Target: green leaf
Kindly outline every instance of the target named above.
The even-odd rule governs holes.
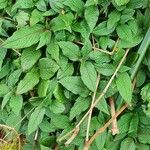
[[[116,93],[118,92],[116,85],[115,81],[114,83],[113,81],[110,86],[109,87],[109,88],[106,93],[104,97],[107,98],[112,96]],[[103,90],[106,86],[108,82],[109,81],[103,80],[101,80],[99,86],[99,87],[102,93]]]
[[[19,11],[15,17],[17,21],[18,25],[18,28],[25,26],[27,23],[28,20],[29,22],[29,14],[24,11]]]
[[[130,2],[128,4],[129,8],[135,9],[138,8],[143,7],[144,8],[148,3],[148,1],[146,0],[140,1],[142,0],[127,0]]]
[[[131,150],[135,150],[136,148],[136,146],[133,139],[128,137],[129,138],[124,139],[121,143],[120,150],[128,150],[126,149]]]
[[[116,4],[119,6],[125,5],[131,0],[115,0]]]
[[[71,32],[71,27],[74,17],[72,13],[67,13],[69,14],[61,14],[57,17],[55,17],[55,18],[51,20],[50,24],[51,28],[54,32],[61,30],[67,30]]]
[[[10,64],[7,60],[7,63],[4,65],[3,66],[0,71],[0,79],[4,78],[7,74],[8,76],[8,74],[10,71]]]
[[[53,93],[58,83],[57,82],[57,78],[53,78],[50,80],[49,81],[48,93]]]
[[[64,96],[64,92],[63,87],[59,84],[57,84],[53,93],[55,98],[57,98],[55,99],[61,103],[64,103],[66,101],[66,97]]]
[[[119,74],[119,75],[116,80],[117,89],[118,89],[120,94],[125,101],[129,104],[131,103],[132,97],[132,86],[131,79],[127,73],[123,73]]]
[[[10,99],[9,104],[13,112],[17,115],[19,115],[20,112],[22,108],[23,103],[23,99],[22,95],[12,95]]]
[[[101,23],[94,28],[93,33],[94,35],[99,36],[107,35],[111,33],[115,30],[115,27],[108,29],[107,26],[107,22],[105,21]]]
[[[40,41],[36,49],[39,49],[45,45],[46,45],[50,42],[51,38],[51,32],[50,31],[46,31],[42,33],[40,39]]]
[[[0,51],[0,72],[2,67],[2,66],[4,58],[5,58],[7,51],[7,49],[1,48]]]
[[[50,107],[49,107],[52,112],[56,114],[61,113],[63,113],[65,109],[65,108],[64,104],[58,101],[59,100],[55,100],[51,102],[53,103],[50,104]]]
[[[132,33],[136,35],[139,31],[137,30],[139,30],[137,22],[135,19],[132,19],[132,20],[128,22],[128,24],[132,31]]]
[[[43,131],[49,133],[49,132],[53,132],[57,129],[56,128],[52,123],[51,124],[48,120],[44,119],[43,120],[39,126],[42,131],[43,133]]]
[[[138,131],[138,141],[141,143],[146,144],[150,144],[149,138],[150,136],[150,132],[149,128],[145,128],[145,130],[143,127],[142,129]],[[148,124],[148,126],[149,126],[149,125]],[[145,127],[146,127],[146,126],[145,125]]]
[[[125,133],[129,130],[130,124],[130,122],[132,118],[133,114],[131,113],[127,113],[122,116],[121,117],[118,121],[118,126],[120,134]]]
[[[17,8],[15,9],[20,8],[24,9],[31,8],[34,6],[33,0],[17,0],[15,5],[13,7]]]
[[[2,9],[6,7],[8,2],[8,0],[0,0],[0,9]]]
[[[139,143],[141,144],[138,144],[137,149],[138,150],[149,150],[149,145],[143,144]]]
[[[69,63],[67,63],[67,64],[63,66],[62,64],[63,67],[59,66],[61,67],[58,71],[57,75],[58,79],[60,79],[66,76],[71,76],[73,74],[74,70],[73,64]]]
[[[64,7],[63,3],[61,3],[65,1],[63,0],[59,1],[49,1],[49,3],[51,7],[55,12],[60,13],[60,12]]]
[[[47,93],[49,84],[50,83],[49,80],[41,80],[38,86],[38,92],[37,90],[39,97],[45,97]]]
[[[114,139],[114,141],[118,141],[126,137],[126,133],[122,133],[117,135],[116,135]],[[113,142],[113,141],[112,140],[112,142]]]
[[[101,111],[109,115],[110,113],[109,112],[108,105],[105,99],[106,98],[102,98],[100,103],[97,104],[96,107],[97,108]]]
[[[16,130],[20,130],[19,129],[21,125],[20,123],[19,123],[22,118],[21,119],[21,115],[17,115],[13,113],[12,113],[6,118],[5,122],[7,126],[14,128],[14,126]]]
[[[51,117],[51,120],[54,125],[55,126],[60,129],[64,129],[69,127],[70,126],[70,122],[68,117],[64,115],[57,114],[53,114]]]
[[[42,0],[38,0],[40,1],[37,1],[35,6],[36,6],[38,10],[45,12],[47,9],[47,2]]]
[[[71,8],[71,10],[75,11],[75,12],[79,13],[83,10],[84,6],[84,2],[82,0],[78,0],[78,2],[75,0],[65,0],[64,5],[65,5]]]
[[[93,5],[97,5],[98,4],[98,0],[87,0],[85,4],[85,8],[86,7]]]
[[[55,147],[56,141],[56,136],[54,135],[47,135],[49,134],[45,135],[43,137],[43,134],[40,138],[40,144],[46,146],[46,147],[43,148],[43,147],[39,149],[42,150],[51,150],[53,150],[49,148],[49,149],[48,148],[49,147],[53,147],[51,148]],[[47,149],[44,148],[46,148],[47,147]],[[38,148],[39,148],[39,147],[38,146]]]
[[[52,149],[46,146],[40,145],[40,149],[43,150],[52,150]],[[32,146],[31,147],[32,149]]]
[[[104,63],[102,64],[95,64],[96,70],[101,74],[106,76],[110,76],[114,73],[115,69],[115,65],[111,64]]]
[[[107,48],[111,48],[112,49],[115,43],[115,41],[111,39],[107,36],[102,36],[104,37],[100,37],[99,42],[101,48],[105,50],[107,50]]]
[[[117,142],[112,141],[109,145],[108,149],[103,149],[106,150],[116,150],[120,149],[120,141],[115,141]]]
[[[49,54],[50,54],[53,60],[54,59],[58,64],[59,58],[59,46],[55,39],[53,37],[49,42],[46,49],[48,53]]]
[[[99,51],[92,51],[89,53],[89,57],[92,61],[93,59],[98,65],[99,63],[102,64],[108,62],[110,62],[110,58],[109,55],[106,54]]]
[[[4,97],[1,105],[1,109],[3,110],[6,105],[9,101],[12,95],[12,92],[7,93]]]
[[[113,11],[108,15],[107,28],[110,29],[116,26],[118,21],[120,20],[121,14],[121,13],[115,10]]]
[[[135,113],[132,118],[130,122],[130,125],[128,133],[130,136],[136,137],[137,135],[138,128],[139,122],[139,117],[137,113]]]
[[[32,26],[36,24],[41,21],[43,21],[43,16],[41,12],[36,9],[34,9],[31,14],[30,21],[30,25]]]
[[[1,26],[0,31],[0,35],[6,37],[8,37],[8,35],[3,26],[4,21],[5,20],[1,18],[0,21],[0,28]],[[2,39],[0,42],[0,45],[3,41]]]
[[[41,55],[40,51],[36,51],[33,47],[25,49],[24,49],[21,56],[21,66],[23,70],[23,72],[24,72],[32,68],[33,66],[37,61],[40,57]]]
[[[38,127],[41,122],[42,122],[45,112],[45,108],[43,108],[39,107],[41,108],[36,108],[34,111],[34,113],[33,111],[29,119],[28,128],[28,133],[29,135],[35,131]]]
[[[99,11],[97,7],[95,6],[90,6],[85,9],[85,13],[84,16],[85,14],[85,19],[87,23],[90,28],[91,33],[96,24],[98,19],[99,13]]]
[[[19,70],[16,70],[12,73],[10,75],[8,79],[8,86],[11,88],[13,88],[18,81],[20,76],[22,72],[21,73],[21,69],[17,69]]]
[[[81,78],[83,82],[90,90],[94,92],[96,88],[97,74],[97,73],[94,66],[91,62],[85,61],[87,62],[82,62],[80,67],[81,77]]]
[[[35,107],[39,106],[40,105],[41,107],[41,103],[44,105],[44,101],[43,103],[41,102],[46,100],[44,99],[46,98],[36,97],[31,97],[29,100],[30,104]]]
[[[150,102],[150,83],[146,84],[142,89],[140,95],[141,93],[142,98],[146,103],[146,101]]]
[[[117,30],[117,32],[118,36],[122,39],[124,39],[128,41],[132,40],[132,33],[131,29],[128,25],[124,24],[119,26],[118,26],[116,30]]]
[[[78,116],[83,112],[88,109],[88,108],[90,105],[90,99],[88,98],[84,99],[86,98],[80,97],[76,99],[76,101],[72,107],[70,111],[70,118],[69,116],[70,120],[71,120]]]
[[[64,55],[70,59],[70,60],[75,61],[79,60],[81,55],[80,52],[79,47],[75,44],[71,42],[68,41],[68,42],[63,41],[58,43],[60,47],[61,48]]]
[[[76,94],[80,95],[84,97],[88,96],[89,92],[89,91],[85,86],[82,81],[80,77],[76,76],[67,76],[69,77],[65,77],[61,79],[60,80],[59,82],[68,90],[74,93],[75,94]]]
[[[32,70],[26,74],[24,78],[20,81],[17,87],[16,93],[17,95],[25,93],[33,89],[35,85],[37,85],[39,81],[39,74],[36,70]]]
[[[119,47],[122,48],[131,48],[136,46],[141,42],[143,38],[142,35],[135,35],[133,38],[132,36],[132,40],[131,38],[129,42],[129,39],[121,39],[118,44]]]
[[[130,14],[128,15],[127,13],[126,15],[122,15],[120,21],[121,24],[124,24],[130,20],[134,19],[133,18]]]
[[[41,33],[43,32],[43,26],[39,25],[36,25],[31,27],[27,26],[23,27],[17,31],[13,33],[13,35],[6,40],[2,45],[2,47],[9,48],[23,48],[30,47],[30,46],[35,44],[39,41]]]
[[[98,149],[99,150],[103,150],[106,140],[107,134],[105,130],[103,133],[98,136],[95,140],[96,145]]]
[[[39,60],[39,65],[40,73],[40,77],[45,80],[49,79],[56,73],[59,68],[59,67],[55,61],[49,58],[43,58]]]
[[[2,97],[9,92],[9,89],[7,85],[5,84],[0,83],[0,97]]]
[[[135,10],[131,8],[127,8],[122,11],[122,15],[128,15],[133,16],[135,12]]]
[[[85,59],[86,60],[89,54],[92,50],[92,45],[90,40],[86,40],[84,43],[84,45],[81,50],[81,55],[82,53],[83,59]]]
[[[84,20],[80,22],[75,22],[72,26],[72,30],[76,32],[79,32],[82,36],[84,39],[88,40],[90,33],[90,29],[86,21]]]

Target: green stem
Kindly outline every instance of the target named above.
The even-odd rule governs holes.
[[[139,48],[137,53],[140,55],[132,71],[131,75],[131,79],[132,81],[135,77],[140,66],[145,55],[149,45],[150,45],[150,28],[149,28],[142,42],[140,47]]]

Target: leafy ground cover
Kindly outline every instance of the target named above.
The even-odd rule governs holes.
[[[149,46],[150,42],[150,0],[53,0],[0,0],[0,107],[0,149],[8,149],[13,150],[18,149],[29,150],[33,149],[38,150],[103,150],[150,150],[150,50]]]

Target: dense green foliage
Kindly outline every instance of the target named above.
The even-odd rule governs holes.
[[[64,145],[64,141],[60,142],[57,140],[75,126],[90,107],[94,91],[97,97],[101,93],[118,66],[127,49],[130,48],[129,54],[114,79],[101,101],[97,104],[92,113],[91,124],[89,133],[91,137],[98,128],[104,125],[111,117],[109,101],[109,96],[114,98],[116,110],[119,110],[125,102],[130,106],[119,116],[118,121],[119,134],[113,136],[110,131],[111,126],[96,138],[89,149],[94,150],[150,150],[150,47],[141,63],[138,64],[138,70],[136,76],[136,82],[134,90],[132,88],[133,76],[131,76],[140,56],[144,51],[144,44],[142,48],[143,52],[138,49],[150,25],[150,0],[48,0],[0,0],[0,107],[0,123],[15,128],[21,136],[25,138],[26,144],[22,146],[24,150],[30,150],[34,148],[38,150],[51,150],[58,146],[60,150],[82,150],[85,142],[87,123],[87,119],[81,124],[79,133],[67,148]],[[96,91],[97,77],[99,73],[100,80]],[[117,46],[114,52],[111,51],[115,46],[117,41]],[[150,35],[148,35],[148,41],[150,41]],[[37,135],[36,142],[34,140]]]

